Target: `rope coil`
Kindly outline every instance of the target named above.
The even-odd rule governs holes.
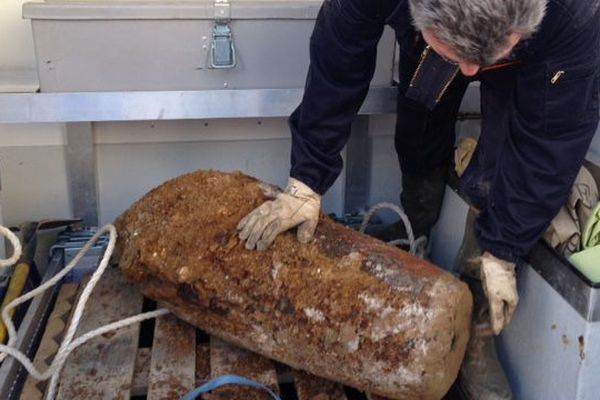
[[[393,246],[404,245],[409,246],[409,253],[417,256],[421,258],[425,258],[427,251],[427,236],[420,236],[419,238],[415,238],[409,218],[403,210],[398,205],[387,202],[381,202],[370,208],[364,216],[358,232],[364,233],[369,221],[376,212],[382,209],[390,209],[398,214],[404,225],[407,235],[407,239],[397,239],[387,243]]]
[[[20,258],[22,253],[22,249],[21,244],[18,238],[14,233],[4,226],[0,225],[0,234],[9,240],[13,248],[13,254],[10,258],[6,259],[0,259],[0,270],[7,268],[15,264]]]

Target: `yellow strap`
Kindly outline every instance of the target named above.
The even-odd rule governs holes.
[[[16,266],[13,274],[0,310],[3,310],[5,306],[21,295],[24,289],[30,270],[30,266],[25,263],[20,263]],[[0,343],[5,343],[7,338],[7,330],[2,320],[0,318]],[[13,309],[8,312],[11,319],[12,319],[15,309]]]

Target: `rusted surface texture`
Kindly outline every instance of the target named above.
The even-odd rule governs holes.
[[[135,361],[134,368],[134,373],[132,383],[131,396],[139,396],[146,395],[148,390],[148,380],[150,372],[151,352],[151,348],[138,348]]]
[[[117,219],[121,271],[127,278],[140,284],[145,295],[164,302],[179,317],[222,339],[315,375],[387,397],[402,399],[434,399],[442,397],[455,379],[466,347],[472,300],[466,285],[432,265],[398,249],[339,225],[322,215],[314,241],[307,245],[299,244],[293,231],[280,235],[271,248],[263,252],[245,250],[237,236],[236,225],[243,216],[269,198],[263,185],[255,179],[239,173],[228,174],[211,171],[199,171],[172,180],[153,190]]]
[[[298,397],[298,400],[347,400],[344,390],[342,385],[322,379],[302,371],[293,371],[294,381]]]
[[[220,376],[232,374],[242,376],[253,380],[266,386],[275,393],[279,392],[277,376],[273,362],[254,353],[232,346],[216,338],[211,338],[210,345],[210,354],[211,378],[216,378]],[[203,396],[208,400],[230,400],[234,399],[255,400],[271,400],[271,397],[264,391],[253,388],[228,385]]]
[[[195,328],[170,314],[161,317],[156,320],[148,383],[147,400],[178,400],[195,387],[196,343]]]
[[[94,400],[109,399],[129,399],[131,391],[139,334],[139,324],[135,324],[96,337],[77,348],[70,354],[62,371],[57,400],[86,399]],[[117,269],[108,268],[90,296],[75,337],[105,325],[141,312],[143,299],[139,290],[124,281]]]
[[[204,384],[210,380],[210,348],[208,343],[201,343],[196,346],[196,357],[195,376],[196,388]]]

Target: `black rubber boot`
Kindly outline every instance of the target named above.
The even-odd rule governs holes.
[[[402,179],[402,185],[401,202],[404,209],[411,222],[413,231],[416,237],[424,236],[428,237],[439,216],[443,201],[447,176],[447,167],[438,168],[426,175],[403,174]]]
[[[471,329],[471,336],[460,371],[458,385],[462,398],[468,400],[512,400],[512,392],[507,378],[497,356],[495,345],[495,338],[489,327],[489,307],[479,277],[478,264],[474,260],[482,253],[476,239],[474,227],[477,213],[471,209],[468,214],[463,241],[455,262],[455,270],[461,274],[463,279],[468,285],[473,295],[474,303],[473,317]]]
[[[410,221],[415,239],[424,236],[428,238],[431,230],[435,224],[439,216],[445,189],[447,170],[446,168],[437,168],[432,173],[425,175],[402,174],[402,192],[400,198],[402,206],[407,216]],[[366,233],[383,241],[388,242],[399,239],[407,239],[407,234],[403,221],[399,220],[396,222],[388,225],[376,226],[367,229]]]

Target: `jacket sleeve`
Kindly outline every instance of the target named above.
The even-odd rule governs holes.
[[[291,167],[290,176],[300,180],[318,193],[323,194],[332,185],[342,169],[343,162],[340,154],[349,137],[351,125],[367,93],[375,68],[377,45],[384,27],[384,20],[377,8],[379,1],[367,0],[325,0],[318,15],[310,43],[310,65],[302,102],[289,119],[292,136]]]
[[[565,29],[561,35],[562,39],[552,44],[548,53],[543,59],[522,67],[517,79],[510,117],[508,138],[501,151],[487,202],[476,224],[477,235],[482,249],[506,260],[516,261],[527,254],[543,235],[549,224],[566,200],[589,147],[597,127],[599,118],[600,28],[597,18],[592,18],[591,22],[575,31]]]

